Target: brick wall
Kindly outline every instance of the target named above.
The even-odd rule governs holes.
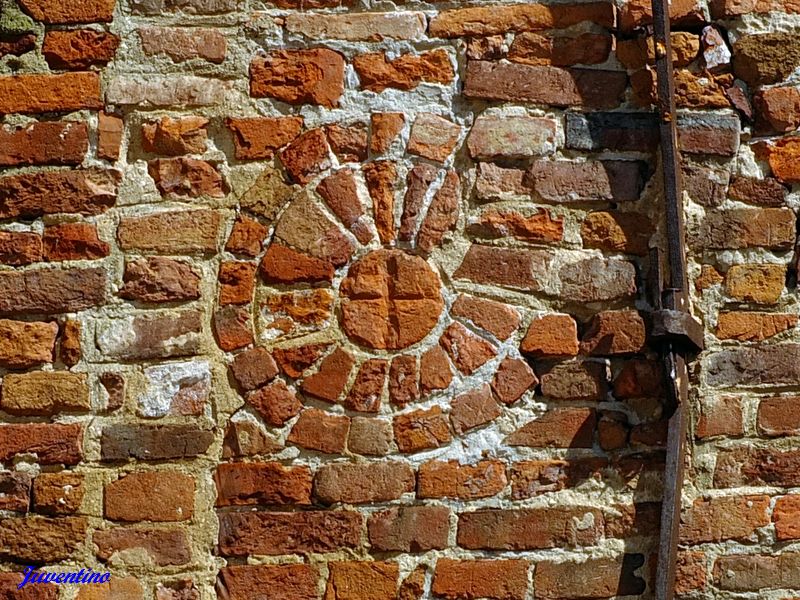
[[[666,431],[658,357],[648,346],[647,247],[664,243],[648,0],[568,4],[291,0],[0,0],[0,598],[34,600],[560,600],[653,596]],[[784,600],[800,593],[800,418],[800,346],[794,253],[800,172],[799,6],[776,0],[678,0],[671,4],[693,311],[706,327],[707,349],[692,366],[691,423],[677,586],[682,597]],[[44,586],[15,590],[25,564],[58,571],[86,567],[113,573],[110,584],[92,588]]]

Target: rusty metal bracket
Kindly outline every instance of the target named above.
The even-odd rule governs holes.
[[[704,349],[704,329],[702,324],[687,312],[668,309],[662,309],[652,313],[652,328],[650,336],[653,342],[671,342],[675,348],[679,348],[688,353],[696,353]]]

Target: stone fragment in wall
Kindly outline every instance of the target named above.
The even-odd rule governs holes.
[[[146,390],[138,397],[138,412],[141,416],[153,418],[171,415],[187,416],[192,415],[202,415],[205,411],[211,391],[211,374],[209,364],[204,361],[191,361],[193,362],[174,363],[145,367],[144,372]]]
[[[208,119],[197,116],[189,116],[174,118],[166,116],[157,121],[142,124],[142,147],[147,152],[172,156],[178,156],[186,154],[203,154],[206,149]]]
[[[646,215],[639,213],[632,213],[617,211],[599,211],[589,213],[581,225],[581,235],[585,248],[598,248],[603,250],[643,256],[647,254],[650,240],[654,232],[653,224]]]
[[[189,75],[150,75],[144,76],[120,75],[111,79],[106,87],[105,98],[108,104],[124,106],[159,107],[201,107],[222,104],[231,93],[232,87],[231,82]]]
[[[255,98],[272,98],[295,105],[304,104],[314,104],[329,108],[338,107],[339,100],[344,91],[344,81],[345,61],[341,54],[326,48],[281,50],[253,60],[250,67],[250,93]]]
[[[340,39],[345,40],[378,42],[393,39],[411,40],[421,38],[425,32],[426,20],[423,12],[392,12],[330,14],[290,13],[286,18],[285,27],[288,32],[301,35],[311,39]]]
[[[324,130],[329,142],[331,149],[337,157],[340,163],[365,161],[367,157],[368,133],[367,123],[359,122],[348,126],[337,124],[333,124],[325,126]]]
[[[407,149],[408,153],[427,158],[434,161],[443,162],[449,157],[456,145],[461,133],[461,127],[448,119],[432,113],[418,113],[411,128]]]
[[[800,64],[800,49],[795,42],[797,33],[790,31],[759,34],[742,35],[733,45],[733,66],[736,76],[743,80],[752,88],[760,85],[778,83],[787,78]]]
[[[494,160],[503,158],[516,159],[552,154],[556,147],[556,122],[547,118],[506,115],[507,116],[493,116],[481,115],[475,121],[467,139],[467,144],[470,155],[475,159]]]
[[[452,81],[455,75],[449,54],[443,48],[417,54],[404,54],[390,61],[385,52],[368,53],[356,56],[353,60],[353,66],[359,76],[362,88],[374,92],[379,93],[388,88],[393,88],[406,91],[415,89],[422,83],[448,84]]]
[[[193,309],[175,312],[140,315],[111,319],[99,319],[95,325],[95,341],[97,349],[101,352],[103,360],[139,360],[192,355],[197,353],[201,346],[202,324],[201,314]]]
[[[270,159],[277,151],[290,143],[300,134],[303,124],[303,117],[290,117],[262,118],[227,118],[224,123],[233,136],[236,158],[241,160]]]
[[[5,369],[26,369],[39,365],[52,362],[56,338],[59,330],[57,323],[53,322],[28,322],[0,319],[0,366]]]
[[[718,27],[709,25],[703,28],[701,38],[703,49],[703,56],[705,67],[712,72],[727,69],[730,64],[732,58],[732,54],[728,46],[724,35]]]
[[[144,27],[137,30],[141,42],[143,51],[146,56],[166,55],[175,63],[180,63],[196,59],[201,59],[216,64],[222,64],[226,57],[227,43],[223,34],[216,29],[202,28]]]
[[[386,152],[401,132],[405,124],[405,115],[401,113],[384,112],[371,114],[371,128],[370,151],[375,154],[380,154]]]

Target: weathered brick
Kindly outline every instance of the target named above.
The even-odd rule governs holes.
[[[128,360],[137,360],[194,355],[199,351],[201,341],[202,325],[201,314],[193,309],[170,313],[152,313],[115,319],[98,320],[95,327],[95,344],[102,353],[105,360],[121,359]]]
[[[440,557],[437,561],[432,587],[432,591],[435,596],[451,600],[476,600],[482,598],[490,598],[496,600],[524,600],[527,596],[529,563],[524,560],[459,560]]]
[[[142,600],[144,597],[144,592],[141,584],[136,577],[132,576],[111,578],[108,582],[89,586],[82,586],[79,590],[75,600],[112,600],[116,598],[122,598],[126,600]]]
[[[646,581],[634,573],[645,563],[645,557],[640,554],[626,554],[615,558],[605,558],[589,559],[583,562],[564,561],[558,563],[547,561],[537,563],[534,575],[534,585],[537,600],[555,600],[565,598],[606,598],[618,595],[640,595],[646,590]]]
[[[148,173],[154,180],[157,188],[165,197],[179,199],[196,198],[200,197],[221,198],[227,194],[228,188],[224,178],[215,165],[206,161],[183,157],[167,159],[156,159],[148,162]]]
[[[213,432],[199,429],[192,425],[133,425],[119,424],[106,426],[101,433],[101,456],[103,460],[114,461],[134,459],[141,460],[160,460],[194,457],[206,452],[213,440]]]
[[[89,388],[86,374],[58,372],[54,373],[33,372],[22,374],[8,374],[3,378],[0,399],[0,406],[5,411],[13,414],[46,415],[62,412],[81,412],[89,410],[90,406]]]
[[[454,460],[448,461],[434,461],[427,462],[420,466],[417,494],[421,498],[444,498],[448,497],[466,500],[489,497],[496,495],[504,489],[507,484],[504,462],[496,460],[484,460],[471,465],[463,465]]]
[[[393,420],[394,435],[397,445],[401,452],[410,453],[442,446],[448,444],[451,439],[451,435],[447,417],[437,405],[430,409],[414,411],[395,416]]]
[[[777,87],[759,91],[754,99],[759,123],[764,130],[781,133],[794,131],[800,124],[800,88],[794,87]]]
[[[44,56],[51,68],[75,70],[87,69],[95,65],[104,65],[113,60],[120,42],[118,36],[108,33],[85,29],[83,30],[56,31],[51,30],[46,33],[42,50]]]
[[[695,500],[691,509],[683,512],[680,534],[681,543],[696,544],[707,542],[718,542],[726,540],[736,540],[745,541],[752,538],[758,528],[769,525],[768,513],[770,501],[769,496],[746,496],[699,498]]]
[[[382,456],[390,453],[392,449],[393,437],[392,424],[386,420],[374,418],[354,417],[351,421],[351,425],[348,437],[348,449],[351,453],[373,456]]]
[[[176,211],[156,213],[139,217],[122,217],[117,232],[120,247],[124,250],[136,250],[148,253],[179,254],[216,253],[221,220],[219,212],[208,210],[196,210],[194,211]]]
[[[689,154],[731,156],[735,155],[738,150],[740,138],[740,122],[738,116],[731,115],[703,114],[683,115],[679,117],[677,122],[679,150]]]
[[[59,594],[57,585],[53,583],[45,583],[32,586],[19,587],[25,579],[24,572],[5,572],[0,574],[0,593],[13,600],[57,600]]]
[[[341,348],[337,348],[322,361],[318,371],[305,379],[302,384],[302,391],[310,396],[333,403],[337,401],[347,382],[351,371],[355,363],[355,359],[347,352]]]
[[[88,223],[62,223],[46,227],[42,237],[44,258],[48,261],[77,260],[93,260],[103,258],[109,255],[110,247],[108,243],[99,239],[96,226]]]
[[[304,120],[300,117],[279,117],[277,118],[252,118],[244,119],[228,118],[225,122],[226,126],[232,133],[235,146],[236,158],[242,160],[269,159],[280,149],[292,142],[301,132]]]
[[[149,303],[178,302],[198,299],[200,295],[200,277],[188,263],[161,257],[150,257],[145,259],[138,259],[127,262],[123,276],[123,285],[119,292],[120,297],[131,300]]]
[[[458,544],[462,547],[470,549],[507,550],[524,550],[581,546],[590,546],[599,542],[604,532],[604,523],[602,513],[596,508],[569,507],[557,508],[507,510],[481,510],[460,514],[458,521]]]
[[[431,36],[448,38],[466,36],[483,36],[495,34],[504,34],[510,31],[519,32],[564,28],[585,21],[592,21],[603,27],[609,28],[613,26],[614,20],[613,6],[605,1],[581,4],[545,5],[492,6],[463,8],[443,11],[432,19],[429,30]]]
[[[344,401],[344,406],[349,410],[363,412],[379,412],[384,385],[389,367],[388,360],[372,358],[361,364],[351,387]]]
[[[336,107],[343,92],[345,63],[343,57],[335,51],[324,48],[303,50],[284,50],[254,59],[250,67],[251,95],[255,97],[268,97],[292,104],[315,104],[330,108]]]
[[[285,23],[286,30],[313,39],[340,39],[358,41],[382,41],[388,39],[419,39],[425,32],[426,19],[423,12],[395,12],[385,12],[342,14],[305,14],[299,13],[289,14]]]
[[[401,506],[388,509],[371,515],[368,520],[368,530],[371,547],[379,552],[422,552],[446,548],[448,544],[450,511],[446,506]]]
[[[476,119],[467,141],[468,148],[471,156],[478,159],[521,158],[551,154],[555,151],[556,124],[552,119],[517,116],[490,116],[482,115]]]
[[[520,321],[519,314],[511,307],[502,303],[467,295],[461,293],[451,308],[451,315],[467,319],[475,325],[490,333],[499,339],[505,340],[518,328]]]
[[[694,246],[700,249],[734,249],[762,247],[778,250],[792,247],[795,237],[795,216],[792,210],[776,208],[766,208],[762,209],[731,209],[724,211],[707,211],[704,218],[691,238]]]
[[[528,216],[516,211],[491,208],[483,211],[476,223],[470,225],[468,232],[480,237],[493,238],[501,238],[510,236],[524,241],[553,242],[558,242],[562,240],[564,231],[564,223],[563,219],[551,217],[551,213],[546,210],[539,210]]]
[[[408,153],[440,162],[444,162],[455,148],[462,130],[460,126],[445,118],[435,114],[423,112],[418,114],[411,128],[407,149]]]
[[[758,432],[762,435],[773,437],[773,436],[796,435],[800,432],[800,413],[797,409],[800,405],[800,398],[795,396],[782,396],[762,399],[758,406],[757,421]]]
[[[29,74],[0,77],[0,113],[33,113],[70,112],[83,109],[94,110],[102,108],[103,104],[100,94],[100,82],[98,74],[85,72],[58,74]]]
[[[223,34],[219,30],[203,28],[145,27],[137,30],[144,54],[148,56],[166,55],[175,63],[185,62],[194,59],[201,59],[217,64],[223,63],[226,57],[227,43]]]
[[[217,506],[268,505],[279,505],[290,504],[307,505],[311,503],[312,476],[310,468],[304,466],[286,467],[275,461],[265,463],[244,463],[222,464],[217,467],[214,476],[217,492]]]
[[[396,600],[400,565],[392,562],[377,562],[343,561],[329,563],[330,574],[327,584],[324,600],[366,600],[367,596],[371,600]]]
[[[800,515],[800,495],[788,495],[778,498],[775,504],[772,519],[775,525],[776,536],[779,541],[792,540],[800,538],[800,520],[797,519]]]
[[[116,0],[87,0],[77,3],[64,3],[53,0],[22,0],[21,5],[35,20],[50,24],[68,24],[77,23],[108,22],[112,20]]]
[[[217,587],[231,600],[246,600],[251,598],[254,589],[261,589],[270,590],[271,600],[318,600],[319,596],[317,589],[318,572],[316,567],[306,564],[288,564],[282,565],[233,566],[224,568],[219,573]]]
[[[142,148],[149,153],[176,156],[186,154],[203,154],[206,149],[208,119],[196,116],[190,116],[175,118],[165,116],[158,121],[142,124]]]
[[[738,176],[734,177],[728,190],[728,194],[732,199],[756,205],[779,207],[784,205],[787,192],[787,188],[774,178],[755,178]]]
[[[792,44],[793,34],[789,32],[775,32],[761,34],[745,35],[738,38],[733,45],[734,58],[733,65],[735,74],[753,87],[764,84],[777,83],[787,78],[800,63],[800,50]]]
[[[98,115],[98,130],[97,153],[98,158],[115,162],[119,159],[124,131],[124,123],[123,119],[117,116],[101,111]]]
[[[0,58],[10,55],[15,56],[21,56],[36,49],[36,36],[31,33],[4,33],[0,43]]]
[[[459,434],[490,422],[502,414],[502,409],[492,395],[491,388],[487,383],[482,385],[455,397],[451,402],[450,418],[455,432]]]
[[[69,471],[65,471],[58,473],[41,473],[34,479],[33,494],[33,502],[34,510],[50,515],[68,515],[79,511],[86,491],[83,474]]]
[[[267,238],[268,228],[255,220],[239,215],[234,224],[224,250],[232,253],[255,257],[261,253],[263,241]]]
[[[64,270],[48,269],[31,270],[22,272],[0,272],[0,314],[53,313],[74,312],[105,304],[106,298],[106,273],[104,269],[84,269],[77,268]]]
[[[443,48],[417,54],[404,54],[392,60],[388,59],[386,53],[380,52],[358,55],[353,60],[353,65],[359,77],[363,89],[379,93],[388,88],[394,88],[402,90],[413,90],[423,82],[428,83],[449,84],[455,75],[449,54]]]
[[[40,364],[52,362],[55,340],[58,333],[58,325],[53,322],[28,322],[0,319],[0,366],[11,369],[26,369]]]
[[[776,314],[760,312],[736,312],[724,312],[719,314],[716,332],[716,336],[720,339],[734,339],[740,341],[761,341],[793,328],[798,324],[798,317],[792,314],[782,313]]]
[[[755,554],[724,556],[717,559],[714,564],[713,577],[716,586],[722,590],[738,592],[762,592],[770,588],[789,589],[800,587],[800,553],[794,552],[785,552],[780,554]]]
[[[30,232],[0,231],[0,263],[15,266],[21,266],[42,260],[42,246],[41,235]]]
[[[646,333],[644,319],[636,310],[620,310],[618,311],[603,311],[595,315],[590,322],[582,338],[580,350],[582,354],[599,355],[615,355],[636,353],[643,350],[646,342]]]
[[[194,477],[175,471],[160,471],[146,471],[130,473],[106,485],[104,492],[104,515],[110,520],[134,522],[139,521],[170,522],[190,520],[194,513],[194,497],[196,484]]]
[[[471,374],[496,355],[496,350],[493,345],[482,338],[472,333],[465,327],[459,323],[452,323],[444,332],[439,341],[440,345],[444,348],[458,369],[465,374]]]
[[[653,151],[658,144],[659,136],[657,119],[650,113],[631,113],[619,112],[609,113],[599,112],[583,113],[567,112],[566,117],[566,147],[579,150],[595,150],[604,149],[622,151]]]
[[[221,104],[231,91],[231,83],[220,80],[186,75],[150,75],[143,77],[129,77],[121,76],[111,79],[106,88],[106,100],[109,104],[125,106],[158,107],[200,107]]]
[[[93,534],[92,540],[97,547],[97,556],[104,561],[109,561],[113,560],[125,563],[130,562],[132,566],[155,565],[160,567],[186,565],[191,561],[191,545],[185,530],[177,529],[162,529],[150,528],[146,529],[131,527],[115,527],[107,530],[96,530]]]
[[[509,51],[509,59],[514,62],[536,65],[551,65],[565,67],[581,64],[597,64],[605,62],[608,58],[612,45],[612,37],[609,35],[586,33],[575,36],[556,36],[550,37],[535,33],[523,33],[515,37]]]
[[[219,543],[220,551],[223,556],[245,556],[249,554],[278,555],[314,552],[319,553],[335,552],[341,549],[356,549],[360,544],[363,519],[361,514],[351,511],[260,512],[228,512],[219,514],[220,524]]]
[[[508,444],[514,446],[578,448],[591,448],[593,444],[594,434],[597,418],[596,413],[593,409],[583,408],[555,408],[548,411],[538,419],[531,421],[506,438]]]
[[[505,404],[512,404],[522,397],[527,390],[539,383],[533,371],[525,360],[521,359],[514,359],[507,357],[500,364],[491,384],[492,390],[497,398]]]
[[[465,80],[464,93],[468,98],[538,103],[556,106],[574,106],[592,108],[613,108],[620,104],[627,82],[627,75],[623,72],[580,69],[565,69],[558,67],[482,61],[468,61]]]
[[[560,363],[548,368],[541,376],[541,390],[543,395],[552,398],[562,400],[604,400],[607,390],[607,371],[605,365],[597,362],[584,361]]]
[[[88,129],[85,123],[65,122],[38,122],[27,126],[11,127],[7,125],[0,128],[0,166],[51,165],[79,165],[83,160],[89,147],[88,136]]]
[[[322,410],[311,408],[301,412],[286,441],[304,448],[330,454],[343,453],[347,440],[350,424],[349,417],[338,415],[332,415]]]
[[[326,464],[317,471],[314,483],[314,495],[322,504],[332,504],[338,502],[354,504],[394,500],[406,493],[414,491],[415,483],[415,473],[409,465],[401,462],[377,462],[368,464],[344,463]]]
[[[386,152],[397,138],[405,125],[405,115],[401,113],[383,112],[385,113],[373,113],[370,118],[371,122],[371,129],[370,150],[372,153],[379,154]]]
[[[796,487],[800,478],[798,467],[800,463],[800,453],[796,450],[784,450],[769,448],[756,448],[740,447],[722,451],[718,454],[714,478],[715,486],[723,488],[750,486]]]
[[[0,510],[27,513],[31,505],[31,476],[23,472],[5,471],[0,471]],[[0,592],[3,592],[2,584],[0,584]]]
[[[579,348],[577,333],[577,323],[570,315],[549,314],[536,317],[531,321],[526,334],[520,345],[520,349],[523,353],[528,354],[535,358],[550,357],[561,357],[577,355]]]
[[[83,426],[79,423],[65,424],[32,424],[8,424],[0,425],[0,459],[4,462],[19,454],[34,454],[37,458],[37,462],[44,465],[55,464],[75,465],[82,459]]]
[[[644,186],[646,169],[644,163],[637,161],[593,161],[577,162],[536,160],[530,167],[527,176],[535,193],[545,201],[560,203],[565,202],[606,201],[624,202],[637,200]]]
[[[87,519],[83,517],[68,517],[50,518],[35,516],[0,520],[0,555],[22,563],[35,565],[61,561],[69,558],[77,552],[85,542],[88,525]]]
[[[420,359],[420,388],[424,395],[434,390],[440,390],[447,389],[452,381],[453,377],[451,365],[444,350],[440,346],[436,346],[423,353]]]
[[[461,180],[455,169],[447,172],[441,186],[434,196],[430,204],[426,215],[420,227],[417,242],[417,248],[426,256],[430,254],[434,248],[441,245],[445,234],[456,226],[458,219],[461,187]]]
[[[458,279],[467,279],[475,283],[501,286],[533,291],[539,291],[542,287],[542,279],[548,269],[551,259],[550,253],[544,251],[503,248],[472,244],[466,254],[461,264],[455,272],[454,277]]]
[[[368,127],[366,123],[362,122],[358,122],[350,125],[330,124],[325,126],[324,130],[331,148],[341,163],[352,162],[358,162],[366,160],[368,151],[367,149],[368,141]]]
[[[722,435],[733,436],[740,436],[744,434],[744,420],[742,402],[738,397],[705,398],[700,407],[700,414],[698,418],[695,433],[698,438],[703,438]]]
[[[593,257],[566,264],[560,268],[558,274],[561,285],[560,296],[567,298],[574,302],[584,302],[607,301],[631,297],[636,293],[636,269],[631,262],[612,258],[606,259]]]
[[[595,248],[612,252],[620,252],[643,256],[647,254],[654,228],[648,217],[640,213],[633,213],[617,211],[599,211],[589,213],[581,225],[581,237],[586,248]]]
[[[788,137],[780,140],[775,144],[769,148],[769,162],[772,172],[778,180],[784,183],[791,184],[800,182],[800,168],[798,168],[798,156],[800,156],[800,143],[796,138]]]
[[[777,264],[740,264],[731,266],[725,278],[725,289],[727,294],[736,300],[752,302],[759,304],[773,304],[779,299],[785,285],[786,266]]]
[[[778,345],[741,348],[713,353],[706,359],[705,372],[706,381],[709,385],[723,387],[764,384],[771,385],[790,384],[800,376],[800,365],[796,362],[800,355],[800,344],[782,344]]]

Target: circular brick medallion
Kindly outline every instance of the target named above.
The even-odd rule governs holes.
[[[342,329],[353,342],[375,349],[396,350],[408,347],[420,341],[434,328],[444,308],[439,277],[424,259],[401,250],[383,249],[371,252],[352,264],[340,288],[342,300]]]

